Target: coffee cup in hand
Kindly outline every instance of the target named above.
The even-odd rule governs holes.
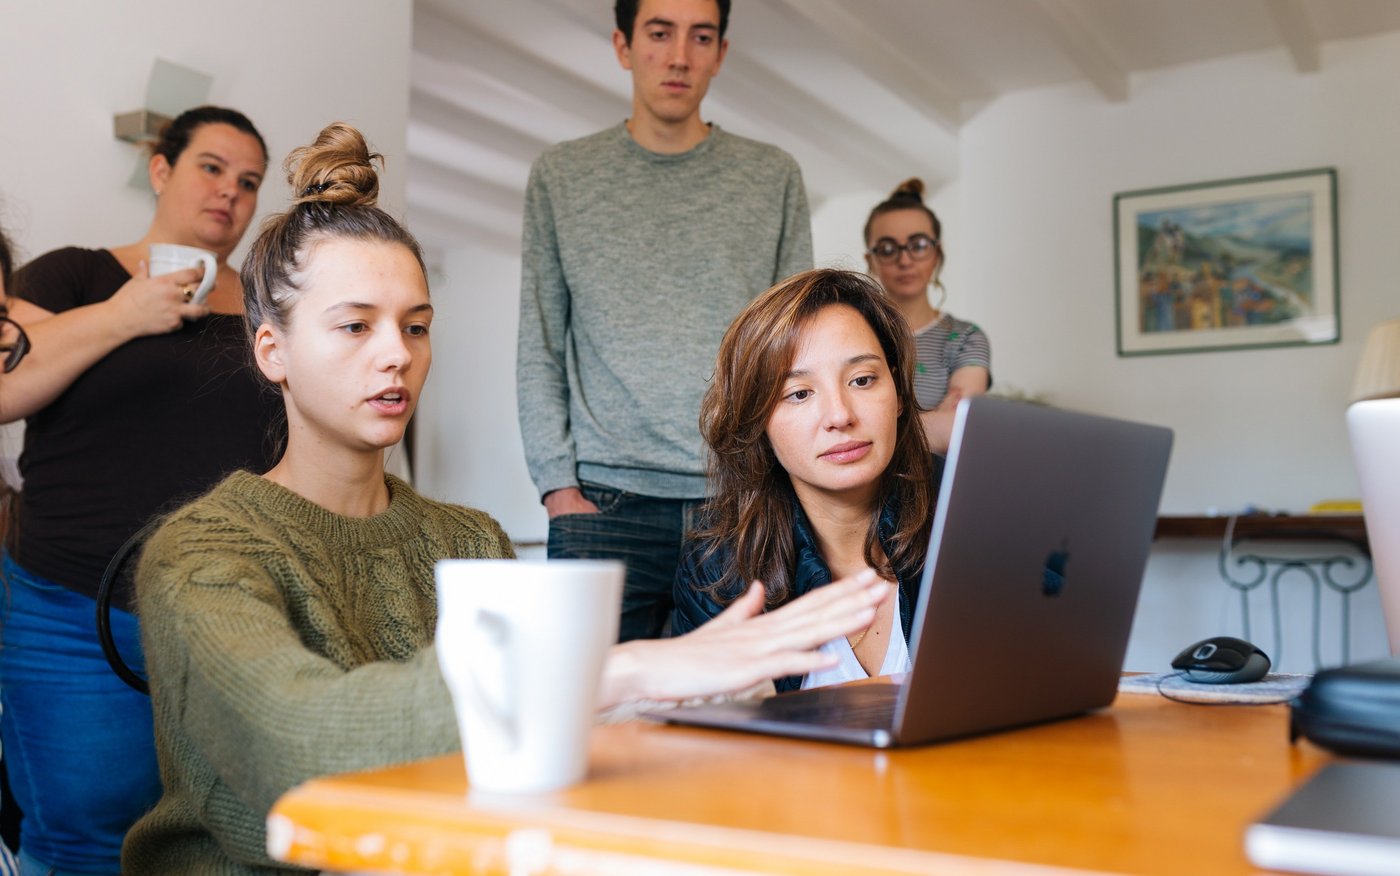
[[[216,283],[218,266],[216,254],[201,248],[177,244],[153,243],[149,249],[149,275],[155,277],[203,265],[203,275],[199,283],[185,288],[187,301],[202,305]]]
[[[435,648],[457,714],[470,792],[540,793],[580,782],[587,772],[589,734],[595,723],[599,684],[607,652],[616,639],[624,570],[620,562],[587,560],[440,560],[435,567],[438,607]]]

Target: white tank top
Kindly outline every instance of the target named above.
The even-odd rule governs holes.
[[[824,654],[835,655],[839,661],[835,666],[808,674],[802,681],[802,689],[821,687],[870,677],[856,657],[846,637],[839,637],[823,644],[819,650]],[[908,672],[911,667],[908,648],[900,623],[900,595],[896,590],[896,602],[891,617],[886,654],[878,676],[884,676]]]

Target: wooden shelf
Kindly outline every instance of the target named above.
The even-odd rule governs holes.
[[[1283,540],[1301,540],[1335,538],[1353,541],[1366,548],[1368,541],[1362,515],[1338,514],[1304,515],[1277,515],[1253,514],[1235,517],[1235,537],[1265,538]],[[1155,538],[1210,538],[1223,541],[1230,516],[1173,516],[1159,516],[1155,534]]]

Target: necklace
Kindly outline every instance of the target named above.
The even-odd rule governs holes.
[[[872,619],[871,623],[864,629],[854,641],[850,641],[848,636],[848,643],[853,651],[855,650],[869,633],[873,626],[875,621]]]

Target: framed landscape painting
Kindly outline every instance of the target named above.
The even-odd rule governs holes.
[[[1323,169],[1120,193],[1114,199],[1117,337],[1118,355],[1126,356],[1339,342],[1340,334],[1336,217],[1336,169]]]

